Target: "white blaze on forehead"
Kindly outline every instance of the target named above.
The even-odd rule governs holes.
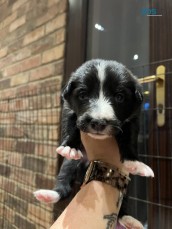
[[[100,91],[99,98],[95,100],[92,101],[92,103],[90,111],[90,116],[95,119],[105,119],[110,120],[115,118],[116,116],[112,107],[112,106],[107,98],[104,96],[102,91]]]
[[[102,119],[111,120],[116,118],[116,116],[112,106],[110,103],[110,101],[104,96],[103,91],[103,85],[106,75],[106,74],[105,70],[107,65],[106,62],[103,61],[98,64],[100,65],[97,65],[98,77],[100,81],[100,87],[99,98],[97,99],[92,100],[91,103],[90,116],[95,119]]]
[[[105,72],[106,64],[103,62],[101,62],[97,67],[98,72],[98,76],[100,80],[101,85],[102,84],[105,78]]]

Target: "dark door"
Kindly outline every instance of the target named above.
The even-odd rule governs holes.
[[[156,102],[156,82],[151,83],[150,105],[151,107],[149,117],[149,138],[148,142],[149,160],[152,167],[155,173],[155,177],[154,181],[149,184],[149,188],[150,192],[148,198],[150,202],[148,210],[149,222],[150,228],[166,228],[170,229],[172,224],[172,194],[171,196],[172,188],[172,133],[172,78],[170,67],[172,66],[172,61],[168,61],[164,62],[161,62],[155,65],[162,65],[166,66],[165,85],[165,107],[159,107]],[[164,112],[165,117],[165,121],[164,125],[160,126],[157,123],[157,113]],[[163,112],[161,108],[165,110]]]
[[[150,198],[151,202],[156,204],[151,204],[149,208],[149,222],[150,228],[166,228],[170,229],[172,224],[172,180],[172,59],[172,44],[171,40],[172,34],[172,1],[168,0],[161,1],[157,0],[156,1],[152,1],[151,6],[155,8],[159,9],[159,13],[163,16],[151,18],[150,23],[150,62],[157,62],[151,66],[151,70],[157,66],[163,64],[166,68],[165,98],[165,105],[164,109],[165,113],[165,124],[161,127],[157,126],[156,112],[158,108],[156,105],[155,96],[154,97],[156,88],[154,83],[151,88],[152,90],[152,95],[151,102],[153,107],[156,108],[152,112],[150,122],[150,130],[149,149],[152,155],[151,164],[154,170],[156,175],[155,180],[152,185],[150,191]]]

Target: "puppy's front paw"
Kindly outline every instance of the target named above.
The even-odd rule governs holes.
[[[83,155],[80,150],[76,150],[75,148],[71,148],[68,146],[63,147],[65,146],[59,146],[56,150],[57,153],[64,157],[68,159],[78,160],[82,158],[83,156]]]
[[[140,221],[139,221],[131,216],[126,215],[124,216],[123,217],[119,219],[119,223],[127,229],[142,229],[144,228]]]
[[[143,163],[139,161],[124,161],[124,166],[128,172],[134,175],[138,175],[148,177],[154,177],[154,173],[150,167]]]
[[[41,189],[39,190],[38,190],[34,192],[33,193],[37,200],[38,200],[45,203],[55,203],[59,201],[60,200],[60,196],[57,192],[52,190]]]

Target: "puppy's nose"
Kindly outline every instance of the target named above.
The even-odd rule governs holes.
[[[92,119],[90,124],[92,129],[96,130],[97,131],[103,131],[105,129],[106,125],[107,125],[106,120],[97,120],[93,119],[93,121]]]

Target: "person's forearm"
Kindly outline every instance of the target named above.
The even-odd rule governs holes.
[[[119,210],[120,206],[119,202],[121,202],[120,197],[120,191],[116,188],[102,182],[96,181],[92,181],[84,186],[76,195],[69,205],[63,212],[53,225],[52,225],[50,229],[89,229],[87,228],[94,229],[110,229],[114,228]]]

